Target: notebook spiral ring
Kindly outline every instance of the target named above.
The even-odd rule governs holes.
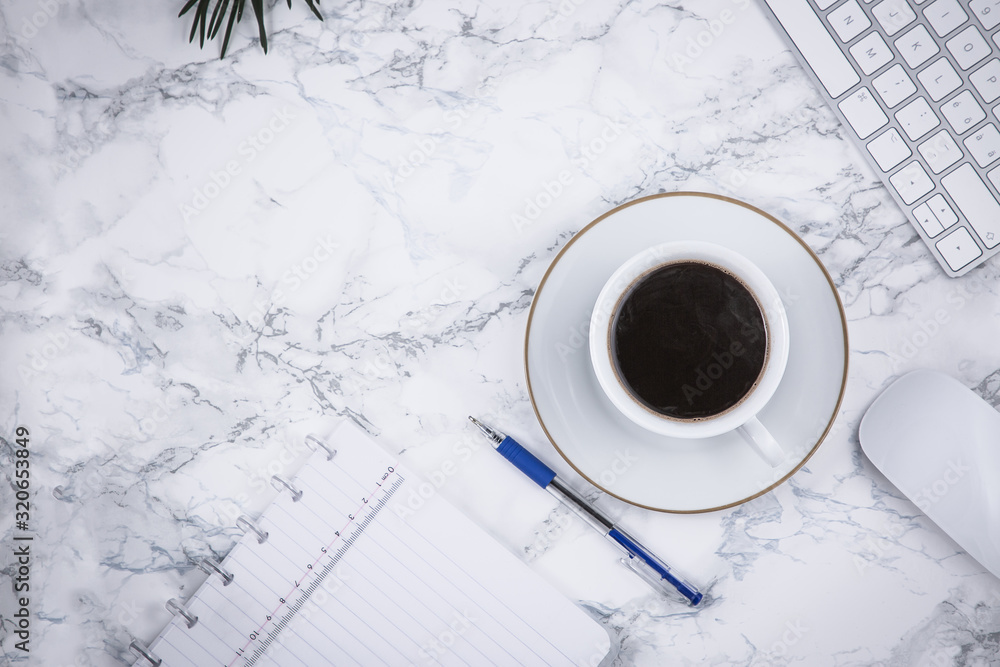
[[[198,567],[210,575],[213,574],[218,574],[224,581],[224,586],[228,586],[233,581],[234,575],[222,569],[219,563],[210,558],[205,558],[197,563]]]
[[[131,642],[128,649],[135,655],[148,661],[154,667],[158,667],[161,665],[162,661],[151,653],[146,646],[136,640]]]
[[[305,442],[313,444],[327,452],[327,461],[332,460],[337,453],[337,450],[331,448],[324,442],[312,434],[310,434],[305,437]]]
[[[271,479],[272,486],[273,486],[279,491],[281,491],[283,487],[291,493],[293,501],[297,502],[301,499],[303,492],[297,488],[289,481],[275,474]]]
[[[268,537],[268,532],[261,529],[258,525],[245,515],[241,515],[236,521],[236,526],[240,528],[245,534],[252,532],[257,535],[258,544],[262,544],[265,543]]]
[[[610,647],[606,630],[539,579],[516,558],[452,506],[442,502],[421,509],[421,524],[408,523],[408,490],[417,493],[421,481],[407,483],[408,472],[356,426],[346,424],[330,442],[340,452],[329,462],[330,451],[309,440],[314,449],[298,473],[271,481],[280,490],[262,514],[237,515],[236,524],[243,532],[225,559],[195,557],[189,562],[210,574],[190,597],[171,599],[165,605],[175,615],[151,644],[133,643],[134,667],[249,667],[330,664],[478,664],[501,651],[511,656],[510,664],[569,666],[591,663],[598,638]],[[379,591],[377,601],[354,597],[355,583]],[[372,560],[367,544],[383,549],[384,555]],[[225,589],[215,577],[216,573],[228,585],[238,574],[241,582]],[[430,579],[412,586],[417,571]],[[264,535],[267,544],[255,545]]]
[[[184,618],[189,629],[193,627],[198,621],[198,617],[193,614],[183,607],[179,600],[172,598],[165,603],[165,607],[175,615],[178,615]]]

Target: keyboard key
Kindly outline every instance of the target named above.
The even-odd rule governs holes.
[[[894,55],[878,32],[873,32],[860,40],[848,50],[866,75],[871,74],[893,59]]]
[[[815,74],[831,97],[837,98],[861,81],[856,71],[814,11],[809,5],[801,0],[765,0],[774,14]]]
[[[889,180],[905,204],[911,204],[935,188],[933,183],[919,163],[914,161],[890,177]]]
[[[999,98],[1000,98],[1000,60],[994,59],[988,62],[982,67],[970,75],[969,79],[986,102],[990,103]]]
[[[953,270],[957,271],[982,255],[982,252],[971,235],[965,227],[959,227],[936,243],[935,246],[947,263]]]
[[[939,101],[961,85],[962,80],[946,58],[941,58],[933,63],[918,74],[918,78],[934,102]]]
[[[970,4],[970,9],[986,30],[990,30],[1000,24],[1000,0],[973,0]]]
[[[894,35],[916,19],[916,15],[905,0],[885,0],[872,8],[872,12],[876,19],[885,31],[888,36]]]
[[[901,65],[897,64],[891,67],[882,74],[872,80],[873,86],[887,107],[893,108],[918,90]]]
[[[850,0],[827,15],[827,19],[841,40],[846,43],[859,35],[871,26],[871,22],[858,4],[857,0]]]
[[[985,167],[992,163],[1000,157],[1000,134],[994,124],[986,124],[963,141],[965,145],[980,167]]]
[[[932,238],[944,231],[944,228],[930,209],[927,204],[922,204],[913,210],[914,217],[928,236]]]
[[[898,123],[911,140],[916,140],[928,133],[933,128],[939,125],[940,121],[927,102],[922,96],[917,98],[899,110],[895,116]]]
[[[911,68],[915,69],[921,65],[939,52],[939,47],[934,39],[923,25],[918,25],[894,42],[897,50]]]
[[[983,241],[988,249],[1000,244],[1000,205],[969,162],[965,163],[951,173],[941,179],[942,184],[965,218]]]
[[[896,129],[892,128],[867,144],[868,150],[883,171],[888,172],[907,158],[911,156],[911,151]]]
[[[941,194],[937,194],[930,198],[926,203],[937,219],[945,229],[958,222],[958,217]]]
[[[918,150],[934,173],[938,174],[957,162],[963,157],[963,153],[947,130],[942,130],[918,146]]]
[[[961,134],[969,130],[986,117],[985,112],[969,90],[965,90],[941,107],[942,113],[954,129],[956,133]]]
[[[837,0],[817,0],[817,7],[821,10],[825,10],[837,2]]]
[[[974,25],[971,25],[946,42],[946,46],[951,53],[962,70],[967,70],[990,55],[992,50],[990,46],[985,40]]]
[[[924,10],[924,16],[930,23],[939,37],[943,37],[967,21],[968,16],[956,0],[937,0]]]
[[[1000,167],[996,167],[987,174],[988,177],[994,187],[1000,190]]]
[[[888,118],[867,88],[863,87],[858,91],[845,98],[838,106],[851,126],[861,139],[865,139],[888,122]]]

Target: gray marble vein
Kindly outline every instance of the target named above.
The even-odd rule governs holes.
[[[1000,407],[1000,265],[992,261],[961,280],[947,279],[755,4],[746,0],[505,2],[500,0],[323,2],[321,23],[300,3],[269,3],[269,54],[261,54],[252,20],[240,23],[224,61],[217,42],[189,45],[178,3],[75,0],[5,0],[0,3],[0,307],[3,427],[0,431],[0,665],[131,665],[130,641],[150,642],[171,617],[163,602],[188,597],[206,577],[195,561],[223,557],[240,537],[235,518],[258,515],[274,496],[271,474],[293,475],[305,433],[351,419],[426,478],[441,480],[439,491],[609,630],[613,647],[604,665],[1000,666],[1000,583],[923,516],[861,453],[856,428],[868,405],[892,380],[915,368],[941,369]],[[809,464],[773,491],[735,508],[702,515],[653,514],[588,490],[537,427],[523,372],[523,337],[532,298],[549,264],[578,230],[612,207],[644,195],[684,190],[716,193],[747,201],[784,221],[821,257],[846,307],[851,351],[846,397],[835,425]],[[508,507],[512,489],[491,451],[467,429],[466,414],[487,415],[652,545],[708,595],[700,610],[657,595],[619,565],[614,549],[540,491]],[[16,648],[14,477],[17,426],[30,430],[32,568],[30,654]]]

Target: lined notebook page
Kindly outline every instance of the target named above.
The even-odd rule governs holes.
[[[327,665],[597,665],[610,648],[606,631],[436,493],[414,511],[407,503],[419,483],[354,425],[345,422],[327,442],[338,451],[331,461],[323,450],[314,453],[292,484],[302,493],[297,502],[290,492],[282,492],[257,523],[269,536],[261,545],[253,532],[242,538],[221,565],[233,578],[227,586],[221,576],[212,575],[185,606],[198,620],[192,628],[178,616],[148,648],[166,666],[225,666],[276,665],[292,667]]]

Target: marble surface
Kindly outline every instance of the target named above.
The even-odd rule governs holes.
[[[269,16],[270,54],[261,54],[246,16],[221,62],[216,42],[201,50],[186,42],[188,22],[176,18],[181,2],[0,1],[0,276],[2,439],[0,450],[0,664],[115,665],[129,660],[128,643],[152,640],[169,618],[163,601],[186,596],[205,578],[193,560],[225,554],[237,538],[236,514],[260,512],[273,496],[263,479],[296,466],[291,446],[316,427],[353,419],[608,629],[614,649],[605,663],[620,665],[1000,665],[1000,583],[945,536],[864,458],[856,430],[867,405],[896,377],[916,367],[946,371],[995,406],[1000,405],[1000,264],[994,261],[955,281],[941,271],[756,6],[744,0],[598,2],[594,0],[409,2],[329,0],[321,23],[299,2],[276,4]],[[574,232],[611,207],[643,195],[678,190],[713,192],[742,199],[786,221],[819,255],[840,290],[850,330],[850,374],[842,410],[825,443],[803,469],[771,493],[729,510],[697,515],[654,514],[602,496],[596,501],[707,592],[710,599],[698,611],[659,597],[615,563],[616,552],[501,461],[470,430],[464,416],[477,413],[518,438],[594,498],[543,437],[526,392],[521,352],[528,308],[545,268]],[[17,649],[15,537],[30,535],[30,654]],[[25,531],[15,525],[16,430],[30,433],[30,520]]]

